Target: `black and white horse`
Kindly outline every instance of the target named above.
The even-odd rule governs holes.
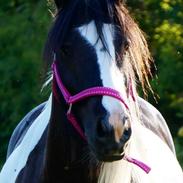
[[[45,50],[45,58],[51,63],[55,56],[57,69],[57,74],[53,69],[52,84],[53,92],[47,102],[43,103],[28,114],[20,123],[15,130],[10,141],[7,158],[7,160],[0,174],[0,182],[3,183],[69,183],[73,182],[90,183],[160,183],[164,182],[169,183],[183,183],[183,177],[181,168],[176,158],[173,141],[166,123],[160,113],[150,104],[139,97],[136,91],[136,86],[135,79],[140,82],[145,93],[146,86],[150,88],[148,80],[148,75],[150,71],[151,58],[146,41],[138,26],[130,16],[127,10],[120,0],[54,0],[58,11],[55,18],[53,26],[49,34]],[[78,94],[84,90],[95,87],[106,90],[100,95],[94,95],[84,98],[70,106],[69,112],[73,113],[78,122],[74,128],[67,115],[68,107],[67,101],[64,97],[64,91],[68,90],[73,95]],[[142,161],[152,168],[148,175],[139,168],[125,160],[126,155]],[[65,90],[60,90],[60,79],[64,84]],[[108,90],[113,91],[110,97],[107,92]],[[120,100],[117,99],[116,92],[120,94]],[[78,133],[77,127],[81,129],[81,134]],[[82,131],[86,139],[81,138]]]

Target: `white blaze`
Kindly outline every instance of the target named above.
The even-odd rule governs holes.
[[[99,66],[100,72],[100,76],[104,87],[109,87],[116,90],[120,92],[123,98],[127,101],[126,96],[126,90],[124,84],[124,77],[122,73],[117,66],[115,60],[115,50],[113,42],[114,38],[114,27],[110,24],[103,24],[103,32],[104,36],[110,56],[107,51],[103,51],[103,45],[100,39],[98,39],[98,36],[95,24],[92,20],[92,22],[79,28],[79,31],[82,36],[94,47],[97,55],[97,61]],[[107,96],[103,96],[102,103],[103,105],[110,114],[118,112],[121,113],[125,110],[121,109],[125,109],[123,104],[117,100],[113,98]]]

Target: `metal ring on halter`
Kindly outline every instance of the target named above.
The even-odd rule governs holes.
[[[69,105],[69,110],[68,108],[67,114],[70,114],[72,109],[73,104],[71,102]]]
[[[53,61],[56,61],[56,54],[57,53],[53,52]]]

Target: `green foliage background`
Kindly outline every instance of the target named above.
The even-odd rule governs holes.
[[[48,4],[46,0],[31,0],[27,1],[23,0],[0,0],[0,71],[1,75],[0,86],[0,168],[4,162],[8,141],[13,130],[17,124],[27,112],[47,98],[48,97],[40,92],[41,86],[43,82],[43,74],[42,51],[49,27],[51,21],[51,17],[48,11]],[[183,167],[183,77],[183,0],[129,0],[127,3],[132,15],[137,21],[144,32],[146,33],[150,48],[158,69],[157,73],[158,79],[155,78],[152,82],[153,88],[160,97],[158,104],[150,97],[149,99],[161,112],[167,121],[175,140],[177,155]]]

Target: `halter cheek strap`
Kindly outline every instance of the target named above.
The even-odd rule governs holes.
[[[123,103],[126,109],[129,110],[129,108],[127,104],[126,104],[124,100],[121,96],[119,92],[113,89],[106,87],[94,87],[84,90],[77,94],[73,96],[71,96],[71,95],[65,87],[60,79],[60,77],[58,73],[57,67],[55,61],[52,66],[53,71],[59,88],[62,93],[63,96],[66,102],[66,103],[70,104],[74,104],[89,97],[98,95],[103,96],[109,96],[115,98]]]
[[[86,138],[83,131],[80,126],[72,112],[72,105],[80,101],[92,96],[109,96],[114,98],[118,100],[124,105],[127,110],[129,110],[129,108],[127,104],[123,98],[121,96],[119,92],[113,89],[106,87],[94,87],[84,90],[77,94],[72,96],[66,88],[60,78],[57,67],[56,63],[55,61],[52,65],[52,67],[55,79],[58,86],[66,102],[69,106],[69,109],[67,113],[67,117],[70,122],[83,139],[86,140]],[[56,97],[56,94],[55,95]],[[58,99],[58,96],[57,97]]]
[[[56,62],[55,60],[52,65],[53,74],[57,84],[66,102],[69,106],[69,108],[67,112],[67,118],[68,120],[76,130],[81,137],[87,142],[86,137],[78,122],[76,118],[72,112],[72,105],[80,101],[92,96],[107,96],[112,97],[118,100],[124,105],[127,110],[129,110],[129,108],[127,104],[119,92],[111,88],[105,87],[94,87],[84,90],[77,94],[72,96],[66,88],[60,78],[57,67]],[[139,167],[147,173],[149,173],[151,169],[151,168],[142,162],[127,156],[126,157],[125,155],[123,159],[138,166]],[[135,103],[135,101],[136,101],[132,86],[132,81],[130,80],[128,92],[128,96],[130,95]],[[59,98],[56,92],[54,91],[53,90],[55,96],[58,101],[59,99]]]

